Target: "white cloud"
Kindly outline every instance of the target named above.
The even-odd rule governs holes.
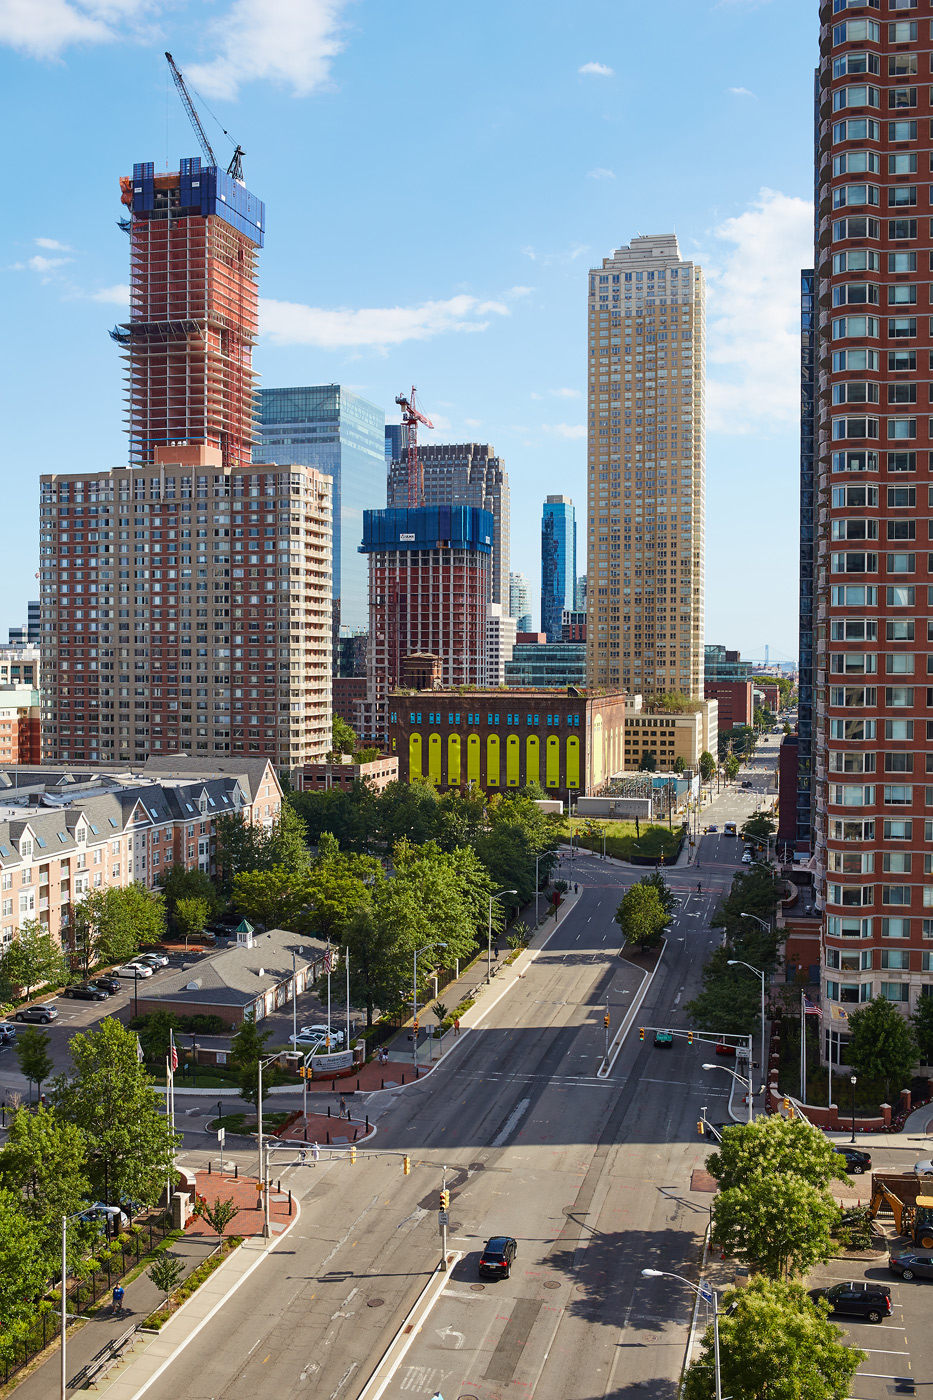
[[[578,389],[566,387],[562,387],[548,390],[550,396],[562,398],[579,398],[582,392]]]
[[[479,332],[488,328],[488,315],[509,315],[508,308],[501,302],[485,301],[463,294],[441,301],[430,301],[415,307],[340,309],[315,308],[302,304],[265,299],[261,303],[261,330],[273,343],[314,345],[325,348],[350,348],[367,347],[380,349],[412,340],[425,340],[446,332]]]
[[[567,251],[552,253],[541,253],[532,245],[525,245],[519,251],[533,262],[540,262],[542,266],[546,266],[574,261],[588,251],[588,244],[573,244]]]
[[[477,428],[482,426],[482,420],[470,417],[466,417],[463,421],[466,427]]]
[[[73,44],[96,44],[113,42],[132,31],[137,20],[154,7],[153,0],[0,0],[0,42],[36,58],[47,59],[59,58],[63,50]]]
[[[119,305],[127,308],[129,304],[130,289],[128,284],[116,284],[87,294],[88,299],[102,303]]]
[[[23,262],[19,262],[12,265],[14,270],[29,270],[35,272],[46,282],[50,280],[50,275],[54,273],[56,269],[73,261],[73,259],[64,257],[52,258],[37,254]]]
[[[610,67],[604,64],[597,62],[588,62],[578,68],[578,72],[582,74],[604,76],[614,76],[614,70]]]
[[[568,439],[579,439],[585,437],[587,428],[583,425],[560,423],[552,425],[543,425],[543,431]]]
[[[744,87],[729,87],[727,90],[730,94],[745,97],[755,98],[756,94]]]
[[[330,81],[331,60],[345,47],[337,32],[348,0],[235,0],[227,13],[210,24],[207,38],[217,45],[218,55],[206,63],[190,65],[187,71],[193,84],[212,97],[235,97],[241,84],[263,78],[290,87],[295,96],[305,96]]]
[[[616,179],[615,173],[610,169],[602,167],[598,167],[588,172],[587,178],[598,180]]]
[[[799,274],[813,262],[813,213],[810,201],[763,187],[754,203],[738,216],[726,220],[713,231],[718,244],[702,259],[709,285],[708,348],[708,418],[710,428],[730,435],[787,429],[799,416]]]
[[[535,290],[532,286],[517,285],[510,288],[506,295],[514,299],[525,297],[532,294]]]
[[[70,246],[52,238],[40,237],[36,237],[33,241],[36,246],[48,250],[68,252],[73,251]]]

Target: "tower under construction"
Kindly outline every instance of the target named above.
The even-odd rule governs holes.
[[[131,465],[153,464],[161,448],[202,445],[221,449],[224,468],[234,469],[250,463],[254,431],[255,378],[252,367],[252,349],[258,330],[257,252],[264,242],[264,205],[233,175],[193,157],[181,160],[179,171],[156,174],[152,161],[134,164],[132,178],[121,178],[121,198],[131,214],[123,223],[131,239],[130,320],[113,331],[127,363],[127,412]]]

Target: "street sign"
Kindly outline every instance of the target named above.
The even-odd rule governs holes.
[[[449,1211],[438,1211],[438,1226],[441,1231],[450,1224]]]
[[[222,1146],[225,1141],[225,1128],[220,1128],[217,1132],[218,1143]]]

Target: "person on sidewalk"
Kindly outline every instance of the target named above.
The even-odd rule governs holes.
[[[455,1038],[459,1037],[460,1033],[460,1022],[459,1018],[454,1018],[454,1030]]]
[[[349,1118],[346,1101],[342,1094],[339,1101],[339,1117],[342,1119]]]
[[[122,1312],[124,1295],[124,1289],[121,1284],[116,1284],[112,1291],[112,1313],[115,1314]]]

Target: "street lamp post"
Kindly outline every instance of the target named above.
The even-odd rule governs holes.
[[[540,920],[539,917],[539,868],[540,854],[535,859],[536,868],[535,883],[535,920],[536,928]]]
[[[766,1054],[765,1049],[765,973],[742,960],[729,959],[727,965],[732,966],[740,965],[752,972],[760,979],[761,989],[760,1015],[761,1019],[761,1057],[760,1064],[762,1075],[762,1083],[764,1083]]]
[[[714,1288],[709,1290],[712,1299],[714,1338],[714,1366],[715,1400],[722,1400],[719,1339],[719,1323],[718,1296]],[[643,1277],[649,1278],[660,1277],[668,1277],[677,1279],[687,1284],[699,1297],[703,1296],[702,1289],[683,1276],[663,1271],[646,1268],[641,1271]]]
[[[264,1173],[263,1137],[262,1098],[262,1077],[264,1068],[279,1058],[279,1052],[258,1061],[257,1125],[259,1172],[263,1192],[265,1213],[264,1220],[264,1235],[267,1239],[271,1233],[268,1221],[268,1212],[265,1198],[267,1194]]]
[[[507,889],[490,896],[488,906],[488,931],[487,954],[487,984],[491,983],[491,948],[492,926],[492,911],[493,901],[507,895],[512,895],[517,894],[517,890],[511,889]]]
[[[71,1215],[62,1217],[61,1281],[61,1308],[60,1323],[61,1327],[60,1368],[60,1400],[66,1400],[67,1388],[67,1340],[66,1336],[67,1328],[67,1278],[68,1274],[67,1259],[67,1226],[69,1222],[78,1218],[82,1212],[77,1212]]]
[[[855,1144],[856,1140],[855,1135],[855,1123],[856,1103],[855,1094],[857,1082],[857,1076],[853,1074],[849,1077],[852,1091],[852,1121],[851,1136],[850,1140],[851,1144]]]
[[[417,961],[420,954],[434,947],[447,948],[446,942],[432,942],[415,951],[413,967],[413,1063],[417,1077],[418,1059],[418,1030],[417,1026],[418,1018],[417,993]]]
[[[752,1086],[751,1081],[725,1065],[718,1065],[710,1063],[701,1065],[704,1070],[724,1069],[735,1079],[746,1086],[747,1090],[747,1120],[750,1125],[753,1121]]]

